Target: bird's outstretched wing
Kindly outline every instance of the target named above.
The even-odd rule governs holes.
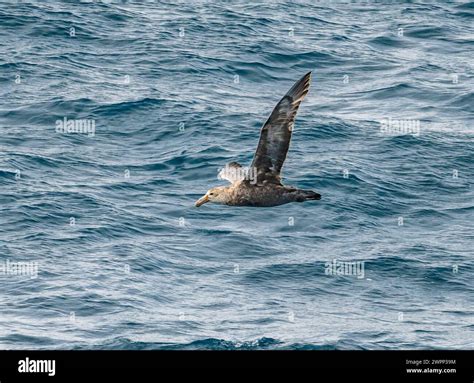
[[[275,107],[270,116],[262,128],[259,143],[255,153],[251,167],[257,170],[257,182],[260,184],[264,182],[280,183],[280,171],[285,160],[289,146],[295,118],[297,112],[300,104],[308,92],[311,81],[311,72],[309,72],[299,79]]]

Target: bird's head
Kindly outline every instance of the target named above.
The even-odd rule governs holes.
[[[202,197],[198,200],[196,202],[194,206],[199,207],[205,203],[210,202],[222,204],[226,203],[228,197],[226,191],[227,193],[227,187],[223,186],[218,186],[220,187],[215,187],[207,191],[207,193]]]

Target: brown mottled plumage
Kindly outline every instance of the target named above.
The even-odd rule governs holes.
[[[280,178],[280,172],[287,155],[296,114],[301,103],[308,92],[311,81],[311,71],[298,80],[276,106],[261,130],[259,143],[252,162],[251,169],[255,169],[256,179],[240,179],[226,177],[233,183],[229,186],[220,186],[211,189],[195,203],[197,207],[207,202],[211,202],[236,206],[253,206],[264,207],[280,205],[291,202],[302,202],[308,200],[318,200],[322,197],[314,191],[297,189],[292,187],[282,185]],[[230,167],[237,168],[241,166],[236,163],[230,163]]]

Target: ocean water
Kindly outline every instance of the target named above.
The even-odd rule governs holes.
[[[260,3],[195,1],[177,2],[0,2],[0,349],[367,349],[474,348],[474,147],[473,2],[411,2],[406,4],[307,0],[292,2],[273,1]],[[232,161],[250,165],[263,121],[294,82],[310,69],[314,80],[297,116],[291,147],[283,171],[285,184],[319,191],[322,200],[267,208],[231,207],[207,204],[197,209],[193,203],[211,187],[223,183],[217,179],[217,169]],[[63,133],[58,127],[63,120],[89,120],[89,133]],[[328,274],[328,267],[333,264],[359,265],[358,273]]]

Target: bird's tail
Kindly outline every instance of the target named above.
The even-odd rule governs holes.
[[[321,199],[321,195],[320,194],[310,190],[300,190],[301,194],[300,194],[303,199],[302,199],[303,201],[310,200],[319,200]]]

